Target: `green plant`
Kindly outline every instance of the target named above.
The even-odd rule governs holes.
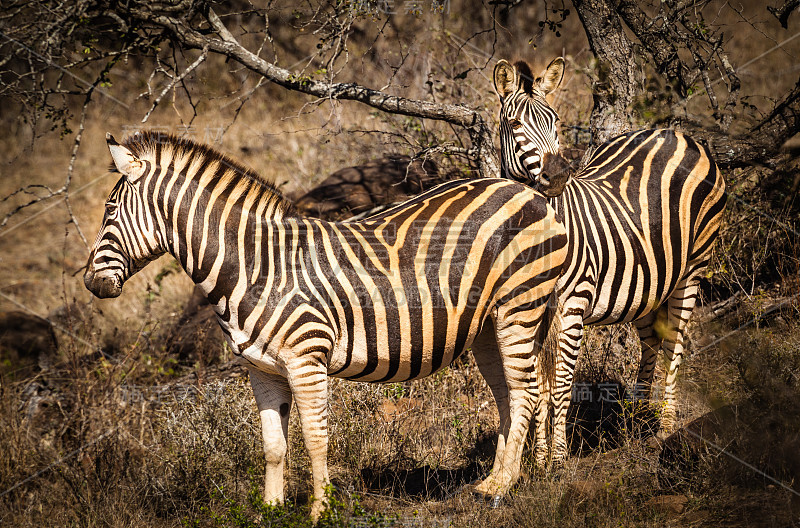
[[[279,505],[265,504],[259,490],[259,479],[251,472],[250,489],[245,500],[241,502],[225,496],[221,487],[214,492],[213,498],[221,503],[219,511],[209,506],[203,506],[200,510],[200,516],[191,519],[186,518],[182,521],[185,527],[198,527],[206,526],[246,528],[345,528],[356,526],[367,528],[387,528],[395,525],[397,516],[368,511],[361,505],[359,496],[355,494],[349,497],[342,497],[330,484],[326,489],[324,501],[325,508],[315,524],[309,516],[309,505],[299,505],[291,500]]]

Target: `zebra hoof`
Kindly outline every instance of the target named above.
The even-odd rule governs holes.
[[[495,482],[490,477],[472,486],[471,492],[475,498],[487,503],[493,508],[496,508],[500,503],[504,494],[502,488]]]

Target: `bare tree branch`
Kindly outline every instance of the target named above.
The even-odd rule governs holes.
[[[174,78],[163,90],[157,97],[148,111],[142,120],[142,123],[145,123],[165,95],[179,83],[190,73],[196,69],[201,63],[205,61],[208,55],[208,48],[203,48],[202,54],[177,77]]]
[[[735,116],[734,110],[739,103],[741,83],[723,47],[722,37],[706,27],[696,3],[664,0],[655,15],[644,13],[640,4],[631,0],[573,0],[574,5],[584,25],[592,50],[600,61],[599,77],[593,87],[594,106],[590,120],[594,145],[628,129],[633,110],[631,106],[641,89],[642,76],[635,61],[637,51],[625,33],[622,23],[631,30],[653,61],[656,70],[668,80],[674,81],[682,102],[690,99],[696,82],[702,83],[718,127],[712,128],[686,117],[679,117],[676,123],[708,141],[720,166],[727,169],[758,164],[774,165],[782,155],[781,147],[786,140],[800,131],[800,83],[780,100],[772,112],[746,134],[739,137],[729,135],[728,130]],[[723,98],[714,87],[708,73],[712,71],[722,71],[727,93]],[[688,56],[682,56],[680,50],[688,51]]]
[[[652,59],[655,67],[677,90],[683,101],[695,90],[694,84],[699,77],[702,81],[714,113],[714,117],[721,129],[727,132],[733,117],[732,109],[739,103],[740,82],[728,59],[722,45],[722,37],[707,29],[695,5],[684,2],[678,3],[674,0],[663,0],[654,16],[643,12],[640,4],[631,0],[617,0],[616,9],[624,23],[636,36]],[[709,78],[709,70],[721,69],[727,79],[728,94],[721,108],[717,95]],[[687,50],[692,58],[688,61],[681,58],[680,50]]]
[[[724,169],[728,169],[758,165],[776,167],[783,155],[781,148],[786,141],[800,131],[800,79],[794,88],[778,103],[773,111],[747,133],[740,136],[735,136],[719,131],[710,130],[699,123],[683,122],[684,128],[708,140],[718,165]]]
[[[5,227],[12,217],[23,210],[40,203],[63,195],[68,213],[70,218],[69,222],[75,226],[79,236],[88,250],[89,248],[88,242],[83,233],[79,223],[74,215],[70,201],[70,191],[75,165],[82,139],[88,107],[94,90],[100,79],[98,79],[94,86],[90,87],[84,99],[77,133],[74,140],[66,177],[64,183],[60,188],[55,190],[40,184],[29,185],[14,192],[2,199],[2,203],[19,193],[31,194],[31,189],[42,188],[48,191],[47,195],[37,197],[29,202],[19,205],[6,214],[0,223],[0,227]]]
[[[634,33],[643,45],[653,57],[657,70],[667,78],[678,80],[678,87],[683,91],[682,95],[686,96],[685,92],[689,85],[686,78],[688,72],[686,67],[679,57],[677,46],[669,39],[670,25],[674,22],[668,19],[665,13],[660,12],[656,17],[652,18],[642,10],[639,4],[632,0],[618,0],[616,9],[624,22]]]
[[[298,76],[261,58],[244,47],[221,22],[213,10],[209,9],[207,16],[209,22],[219,38],[204,34],[186,25],[183,21],[162,14],[154,15],[148,12],[139,11],[135,13],[144,20],[157,24],[169,30],[180,43],[188,48],[207,49],[235,60],[247,68],[288,89],[326,99],[353,100],[389,113],[445,121],[467,129],[478,157],[479,169],[484,176],[495,176],[499,174],[497,156],[493,143],[493,134],[480,113],[464,106],[415,100],[389,94],[354,83],[339,83],[318,81],[305,76]]]
[[[786,2],[779,8],[768,6],[767,10],[777,18],[784,29],[788,29],[788,19],[791,14],[800,4],[800,0],[786,0]]]
[[[166,95],[180,84],[196,115],[197,109],[185,80],[207,60],[209,53],[219,55],[258,75],[258,86],[270,81],[290,90],[314,96],[316,101],[354,100],[387,113],[444,121],[451,125],[458,142],[460,129],[469,133],[471,143],[458,150],[458,155],[467,155],[484,176],[499,175],[497,156],[493,142],[493,132],[477,110],[462,105],[437,102],[432,90],[430,100],[416,100],[387,93],[392,81],[379,91],[357,83],[336,82],[349,62],[348,37],[359,28],[353,24],[366,16],[348,3],[308,3],[311,12],[292,24],[319,39],[317,50],[299,61],[317,70],[316,75],[281,67],[260,57],[266,42],[273,43],[273,55],[278,57],[269,21],[272,5],[224,14],[230,30],[204,0],[183,0],[164,2],[131,0],[123,5],[107,0],[74,0],[56,9],[44,3],[10,0],[0,16],[0,74],[0,97],[15,104],[36,134],[37,127],[60,128],[62,135],[76,135],[65,182],[59,188],[25,187],[4,198],[3,203],[14,196],[31,195],[33,199],[15,206],[0,222],[2,228],[17,212],[55,198],[63,198],[70,217],[75,222],[70,201],[70,185],[82,134],[86,105],[95,91],[129,109],[129,104],[113,97],[106,88],[112,85],[108,73],[115,64],[126,64],[129,58],[156,63],[147,83],[151,106],[144,116],[145,123]],[[71,129],[74,104],[72,96],[85,96],[77,135]],[[194,49],[202,50],[200,55],[186,61],[187,66],[179,67],[181,53]],[[166,78],[165,87],[155,91],[153,80],[162,73]],[[449,141],[437,140],[419,147],[434,149],[439,142],[450,152]],[[262,35],[255,46],[249,47],[250,35]],[[165,43],[172,49],[172,54],[162,53]],[[80,238],[86,242],[80,228],[75,221]]]

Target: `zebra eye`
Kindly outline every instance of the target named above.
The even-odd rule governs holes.
[[[106,203],[105,206],[105,210],[107,215],[111,216],[115,214],[117,210],[117,204],[111,203]]]
[[[509,123],[512,129],[516,130],[522,127],[522,123],[518,120],[517,119],[513,119],[509,121]]]

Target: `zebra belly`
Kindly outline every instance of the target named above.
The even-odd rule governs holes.
[[[354,339],[352,347],[348,346],[346,337],[341,337],[328,355],[328,372],[330,376],[357,381],[392,383],[422,378],[430,375],[448,366],[466,350],[473,342],[476,332],[463,333],[444,346],[435,347],[436,339],[424,339],[422,333],[425,329],[415,332],[408,328],[408,336],[416,336],[409,340],[411,346],[404,352],[399,349],[396,342],[390,343],[389,350],[377,350],[379,368],[375,368],[375,358],[370,356],[370,351],[374,346],[369,346],[364,338],[365,332],[360,332],[362,337]],[[281,348],[258,341],[235,356],[240,364],[266,372],[286,376],[285,359],[280,357]],[[244,340],[246,334],[241,330],[225,328],[229,344],[233,350],[237,350],[236,337]],[[385,365],[396,364],[399,368],[387,370]],[[407,365],[418,364],[419,369],[409,369]],[[384,333],[387,329],[378,329]]]
[[[258,344],[254,344],[236,355],[237,362],[249,368],[255,368],[258,370],[272,374],[286,376],[287,372],[282,363],[278,359],[276,354],[271,354]],[[237,349],[236,344],[230,339],[228,339],[229,344],[235,352]]]
[[[448,366],[471,345],[477,333],[474,329],[462,328],[460,332],[444,332],[446,326],[441,323],[447,320],[457,322],[463,320],[463,315],[430,315],[423,318],[422,328],[400,327],[402,335],[384,342],[384,346],[376,348],[374,343],[370,343],[364,336],[377,333],[386,334],[387,328],[376,329],[372,332],[359,331],[353,339],[352,347],[348,344],[347,339],[341,337],[329,356],[329,374],[335,377],[357,381],[374,382],[399,382],[426,377]]]
[[[651,277],[651,287],[645,292],[643,282],[636,277],[642,277],[642,264],[635,266],[635,271],[627,270],[623,273],[624,280],[620,281],[601,274],[596,280],[580,285],[560,285],[559,289],[563,292],[561,302],[565,312],[589,299],[585,306],[583,320],[585,325],[606,325],[632,322],[646,316],[659,308],[669,297],[672,292],[663,287],[676,281],[667,277]],[[685,272],[684,267],[675,271],[678,277]]]
[[[387,383],[394,383],[423,378],[435,373],[448,366],[464,352],[469,346],[465,346],[458,350],[443,351],[441,365],[435,366],[429,362],[422,365],[422,370],[416,374],[412,374],[408,371],[398,370],[394,375],[388,376],[382,373],[376,372],[369,374],[349,374],[346,372],[337,372],[337,368],[329,368],[329,375],[339,378],[355,381]],[[365,369],[366,362],[352,362],[353,370]],[[432,352],[429,352],[425,355],[430,356]]]

